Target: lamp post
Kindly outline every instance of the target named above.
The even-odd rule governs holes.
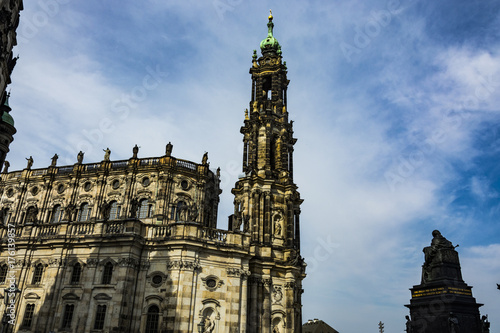
[[[200,323],[197,325],[198,329],[198,331],[199,333],[203,333],[204,331],[205,326],[205,322],[204,318],[202,318]]]
[[[8,333],[9,331],[9,318],[8,311],[9,305],[13,302],[8,297],[14,293],[14,297],[13,298],[15,303],[16,294],[22,293],[21,292],[15,283],[10,287],[5,289],[4,290],[4,301],[5,307],[4,314],[2,320],[2,333]]]

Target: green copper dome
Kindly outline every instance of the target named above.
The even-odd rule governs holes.
[[[14,120],[12,116],[8,113],[13,109],[10,108],[8,100],[9,100],[10,94],[8,94],[5,97],[4,103],[0,107],[3,112],[2,117],[2,121],[14,127]]]
[[[4,112],[2,116],[2,121],[14,127],[14,120],[12,116],[7,112]]]
[[[273,50],[275,51],[279,51],[282,49],[281,48],[278,41],[273,35],[273,29],[274,25],[272,21],[273,17],[271,13],[269,16],[269,21],[267,25],[268,27],[268,37],[261,41],[260,46],[262,52]]]

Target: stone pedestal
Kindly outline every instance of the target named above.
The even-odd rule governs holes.
[[[472,294],[471,287],[462,282],[448,280],[435,283],[417,285],[410,289],[412,294],[412,298],[409,305],[405,305],[410,309],[410,314],[412,321],[413,333],[444,333],[448,332],[452,333],[481,333],[481,325],[479,308],[483,304],[478,304]],[[452,323],[456,321],[456,326]]]

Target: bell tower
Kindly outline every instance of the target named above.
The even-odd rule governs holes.
[[[249,263],[250,268],[248,314],[257,318],[249,318],[248,332],[273,332],[275,326],[279,326],[279,332],[301,332],[301,306],[302,280],[305,276],[305,265],[300,253],[300,226],[299,217],[302,200],[293,179],[293,147],[297,139],[293,138],[293,121],[289,121],[287,106],[287,91],[288,83],[286,62],[282,61],[281,46],[273,35],[273,17],[271,13],[268,24],[268,35],[260,44],[261,56],[254,50],[250,71],[252,83],[249,109],[245,110],[244,124],[240,131],[243,135],[243,172],[232,191],[235,196],[234,203],[234,213],[230,218],[230,229],[237,232],[241,231],[251,236],[250,250],[252,257]],[[273,297],[283,290],[283,302],[276,301]],[[282,305],[283,315],[280,319],[272,316],[282,310],[277,303]]]

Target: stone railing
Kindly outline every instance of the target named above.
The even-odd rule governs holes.
[[[181,222],[164,225],[146,224],[136,219],[128,219],[126,220],[105,221],[89,222],[70,222],[64,221],[59,223],[49,224],[27,224],[16,227],[15,235],[20,245],[24,240],[43,239],[66,239],[70,238],[79,239],[95,239],[101,237],[122,237],[137,236],[142,237],[147,241],[157,242],[158,241],[166,242],[187,241],[200,242],[235,247],[249,247],[250,236],[245,234],[212,228],[205,227],[195,222]],[[0,241],[6,241],[7,235],[7,227],[0,227]]]
[[[46,168],[36,169],[27,169],[1,174],[1,178],[3,181],[11,179],[23,177],[23,178],[42,176],[49,174],[66,174],[74,172],[88,172],[103,168],[120,169],[126,168],[130,166],[142,166],[146,167],[150,166],[163,165],[170,167],[178,168],[185,171],[192,172],[196,172],[200,170],[199,167],[205,168],[205,166],[193,162],[172,157],[151,157],[153,158],[130,159],[126,160],[108,161],[103,161],[95,163],[67,165],[65,166],[50,166]]]

